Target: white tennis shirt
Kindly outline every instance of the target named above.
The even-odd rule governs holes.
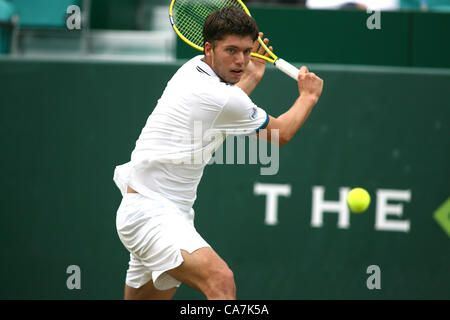
[[[184,210],[189,210],[193,205],[196,198],[197,188],[202,176],[204,168],[208,163],[213,153],[220,147],[228,134],[251,134],[266,127],[269,119],[268,114],[254,104],[244,91],[237,86],[224,83],[202,59],[203,54],[190,60],[179,69],[168,83],[154,110],[150,115],[137,141],[129,162],[115,168],[114,181],[124,196],[128,185],[144,196],[156,193],[173,202]]]

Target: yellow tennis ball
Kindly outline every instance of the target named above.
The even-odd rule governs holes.
[[[361,188],[353,188],[348,194],[347,199],[347,203],[351,211],[355,213],[362,213],[362,212],[366,211],[370,204],[371,199],[369,194],[365,189]]]

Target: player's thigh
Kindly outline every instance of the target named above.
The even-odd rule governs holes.
[[[179,281],[197,289],[201,290],[203,285],[205,285],[207,281],[213,278],[217,275],[229,274],[233,275],[227,264],[213,249],[209,247],[201,248],[189,254],[186,250],[181,250],[182,256],[184,260],[181,265],[171,270],[167,271],[167,273]]]
[[[135,288],[125,285],[124,296],[124,300],[168,300],[172,299],[176,292],[177,287],[172,288],[167,290],[159,290],[154,287],[152,279],[144,285],[139,288]]]

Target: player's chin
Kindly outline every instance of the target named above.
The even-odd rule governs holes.
[[[227,82],[232,83],[230,84],[235,84],[241,80],[243,73],[243,72],[238,73],[236,72],[230,72],[230,74],[227,80]]]

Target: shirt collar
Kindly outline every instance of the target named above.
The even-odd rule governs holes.
[[[205,73],[210,76],[219,78],[213,70],[207,63],[203,61],[204,57],[205,56],[199,56],[198,62],[197,65],[197,70],[200,72]]]

